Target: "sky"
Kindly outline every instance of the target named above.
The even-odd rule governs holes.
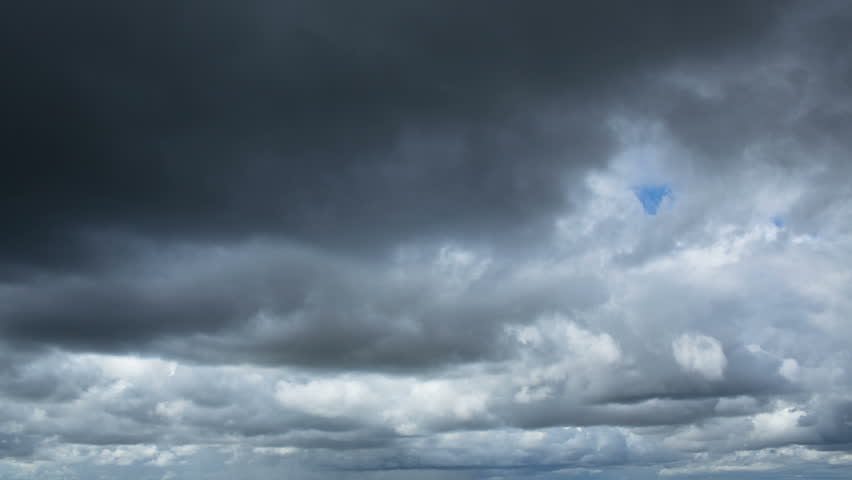
[[[587,1],[422,0],[46,1],[9,3],[0,17],[4,125],[0,137],[0,477],[5,479],[606,480],[707,480],[848,479],[852,463],[852,4],[847,1]]]

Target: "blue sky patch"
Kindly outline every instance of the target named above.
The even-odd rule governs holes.
[[[637,198],[641,203],[646,213],[650,215],[656,215],[658,209],[663,199],[667,196],[671,198],[672,190],[670,186],[666,184],[657,184],[653,185],[642,185],[633,188],[633,191]]]

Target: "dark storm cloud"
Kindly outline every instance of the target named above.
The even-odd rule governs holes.
[[[427,233],[504,232],[545,218],[561,205],[579,169],[604,165],[608,141],[600,106],[605,94],[634,87],[643,72],[672,61],[724,55],[756,39],[783,5],[779,2],[715,2],[710,4],[602,2],[591,3],[435,2],[282,2],[147,2],[133,5],[94,1],[81,3],[51,2],[10,6],[3,16],[6,109],[11,119],[5,134],[2,223],[16,226],[0,240],[0,252],[8,275],[28,266],[80,268],[104,255],[90,238],[91,232],[128,231],[144,236],[174,235],[217,240],[270,232],[313,243],[363,245]],[[561,113],[557,128],[546,112],[553,103]]]
[[[846,53],[852,18],[844,2],[828,2],[812,5],[807,9],[789,8],[781,15],[772,33],[755,42],[751,51],[707,63],[689,62],[663,72],[658,82],[636,100],[653,119],[662,121],[674,138],[699,157],[697,164],[716,171],[720,168],[742,168],[742,154],[750,148],[773,148],[771,157],[763,160],[786,169],[791,174],[799,175],[810,165],[795,154],[801,151],[819,151],[829,148],[849,148],[848,132],[852,124],[848,103],[852,97],[852,62]],[[845,161],[832,162],[831,169],[846,168]]]
[[[401,265],[354,262],[307,249],[257,244],[238,249],[202,249],[149,256],[144,264],[131,263],[106,275],[44,277],[42,281],[0,290],[0,311],[5,321],[0,331],[23,347],[54,343],[78,350],[94,349],[103,351],[148,350],[195,361],[219,363],[229,361],[355,367],[417,368],[510,355],[502,338],[505,322],[530,319],[549,310],[590,307],[606,300],[606,293],[596,276],[557,273],[534,278],[515,274],[511,261],[457,289],[447,287],[453,280],[451,270],[434,268],[431,257]]]
[[[227,357],[247,361],[416,365],[494,357],[506,308],[518,317],[569,305],[552,286],[499,293],[519,306],[473,298],[469,305],[426,305],[412,286],[407,292],[377,277],[376,270],[345,271],[334,264],[338,257],[286,260],[268,270],[260,259],[172,283],[159,275],[181,276],[146,266],[151,253],[273,237],[330,248],[347,255],[372,249],[384,254],[399,243],[463,239],[489,244],[522,237],[526,245],[539,241],[542,227],[575,198],[586,169],[605,166],[614,143],[606,121],[609,110],[640,89],[652,71],[678,62],[739,55],[772,26],[780,2],[722,2],[684,6],[681,2],[568,4],[549,2],[528,6],[508,2],[424,3],[369,2],[365,4],[249,2],[237,8],[226,2],[147,2],[136,6],[94,1],[81,5],[49,1],[48,8],[17,4],[3,18],[10,74],[4,80],[15,118],[9,127],[0,221],[12,227],[0,240],[0,274],[10,281],[1,292],[4,334],[28,343],[57,343],[80,349],[138,349],[169,335],[191,338],[201,351],[171,341],[164,347],[207,362]],[[243,343],[219,335],[265,313],[283,328]],[[372,291],[352,274],[387,284]],[[413,327],[397,319],[413,315]],[[465,336],[450,326],[463,322]]]

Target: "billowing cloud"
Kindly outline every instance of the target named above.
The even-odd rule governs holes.
[[[851,275],[852,151],[852,61],[848,57],[852,11],[845,2],[572,2],[447,1],[147,2],[132,4],[94,1],[11,5],[0,20],[7,71],[2,95],[10,121],[4,130],[0,250],[0,473],[3,478],[306,478],[706,478],[838,478],[852,462]]]

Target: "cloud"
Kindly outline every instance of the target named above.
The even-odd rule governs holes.
[[[852,193],[849,188],[850,8],[843,2],[626,3],[400,2],[149,2],[125,5],[95,0],[84,5],[57,2],[11,6],[0,21],[7,70],[2,91],[11,121],[3,134],[0,219],[0,476],[12,478],[279,478],[494,478],[649,478],[684,475],[754,478],[764,475],[830,476],[851,462],[852,372],[849,368]]]
[[[720,343],[715,338],[703,335],[693,335],[683,334],[673,341],[672,346],[674,357],[679,366],[685,371],[698,373],[709,380],[721,380],[724,376],[724,371],[727,365],[727,359]]]

